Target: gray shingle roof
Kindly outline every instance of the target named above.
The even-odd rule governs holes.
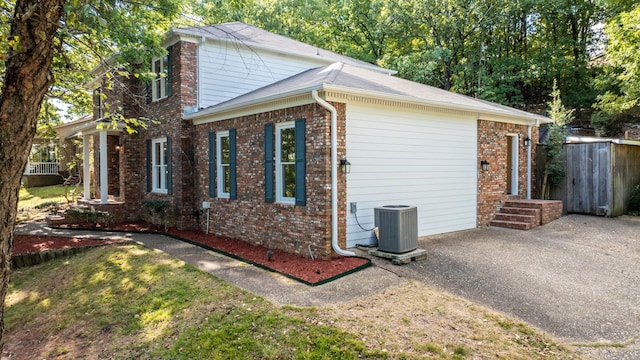
[[[203,37],[220,41],[227,41],[248,46],[255,46],[270,49],[274,51],[312,58],[318,58],[324,61],[328,64],[336,62],[342,62],[356,66],[360,66],[387,73],[397,73],[391,70],[382,68],[366,62],[358,60],[323,49],[283,36],[267,31],[251,25],[240,22],[231,22],[214,25],[195,27],[179,28],[172,30],[173,34],[188,36]]]
[[[358,93],[381,98],[392,98],[412,102],[422,103],[433,106],[487,114],[511,117],[517,119],[533,120],[537,119],[543,122],[551,122],[548,118],[487,101],[481,100],[389,75],[352,65],[341,63],[335,63],[327,66],[309,70],[272,84],[205,109],[197,113],[191,114],[186,118],[198,118],[224,110],[228,110],[246,105],[258,103],[264,100],[288,96],[313,90],[333,90]]]

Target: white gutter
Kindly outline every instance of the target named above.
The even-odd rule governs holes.
[[[330,111],[331,115],[331,192],[332,214],[331,227],[332,233],[331,242],[333,250],[338,254],[344,256],[357,256],[354,252],[344,250],[339,247],[338,242],[338,209],[337,174],[337,109],[323,99],[319,98],[317,90],[313,89],[311,93],[313,99],[321,106]]]
[[[539,124],[539,120],[536,119],[534,123],[528,125],[527,130],[527,138],[529,138],[529,145],[527,149],[527,200],[531,200],[531,189],[532,183],[531,185],[532,161],[532,139],[531,135],[532,127],[535,126],[537,127]]]

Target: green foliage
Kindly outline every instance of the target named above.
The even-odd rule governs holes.
[[[65,218],[66,218],[72,221],[81,222],[85,222],[90,223],[96,225],[108,226],[113,224],[113,215],[106,211],[101,211],[82,208],[76,207],[70,207],[65,212]]]
[[[542,197],[548,200],[550,187],[552,185],[556,186],[561,184],[565,177],[564,154],[564,150],[563,145],[568,133],[566,126],[573,120],[573,109],[566,109],[560,97],[560,90],[556,88],[556,83],[554,82],[552,94],[552,101],[548,102],[549,109],[548,116],[555,122],[548,127],[548,134],[544,147],[546,154],[546,159],[542,189]]]
[[[611,125],[607,124],[607,118],[614,123],[622,117],[630,117],[640,121],[640,29],[637,25],[640,21],[640,4],[636,4],[634,8],[624,11],[609,19],[604,29],[608,39],[604,68],[602,74],[595,80],[595,85],[601,92],[595,107],[602,112],[591,120],[595,125],[604,128],[615,128],[616,124]]]
[[[59,202],[50,200],[39,204],[35,206],[36,209],[45,211],[46,212],[50,214],[55,214],[60,208],[60,204]]]
[[[634,189],[634,190],[630,197],[627,210],[627,214],[636,216],[640,216],[640,184],[638,184]]]
[[[173,214],[172,210],[168,201],[158,200],[144,200],[141,207],[143,215],[146,220],[155,225],[163,225],[166,231],[173,224]]]

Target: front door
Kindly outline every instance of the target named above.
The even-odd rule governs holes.
[[[506,177],[507,181],[506,188],[506,195],[518,195],[518,135],[511,135],[511,134],[507,136],[507,146],[506,173]]]

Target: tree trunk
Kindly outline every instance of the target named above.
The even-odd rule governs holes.
[[[53,82],[53,77],[50,71],[56,39],[56,35],[63,13],[64,0],[16,0],[14,16],[11,20],[10,39],[16,42],[6,55],[5,62],[6,68],[3,80],[3,87],[0,96],[0,197],[4,203],[0,210],[0,350],[3,346],[2,335],[4,328],[4,302],[10,278],[14,223],[16,218],[18,196],[22,174],[24,170],[36,130],[37,118],[44,95]]]

